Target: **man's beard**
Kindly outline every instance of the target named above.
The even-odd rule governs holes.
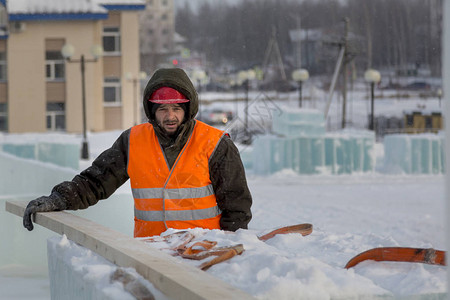
[[[178,121],[179,120],[172,121],[174,120],[170,120],[166,121],[163,121],[162,124],[158,124],[159,126],[165,134],[167,136],[171,138],[177,137],[176,136],[179,134],[180,130],[181,126],[182,128],[182,123],[181,123],[178,125],[177,126],[176,130],[170,132],[165,129],[164,126],[166,124],[171,124],[175,123],[178,124]]]

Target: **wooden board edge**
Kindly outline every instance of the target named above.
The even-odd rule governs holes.
[[[186,264],[182,264],[177,260],[169,255],[157,249],[153,249],[143,242],[81,217],[63,211],[59,212],[36,213],[35,223],[40,225],[59,234],[65,234],[69,239],[98,254],[120,267],[130,267],[135,269],[139,274],[156,286],[155,287],[168,296],[177,299],[255,299],[243,291],[231,286],[217,278],[205,272]],[[22,218],[28,201],[6,201],[5,210]]]

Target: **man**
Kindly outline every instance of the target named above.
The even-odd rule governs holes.
[[[169,228],[184,229],[198,227],[234,231],[240,228],[246,229],[251,217],[250,209],[252,201],[246,181],[244,169],[237,148],[224,132],[194,119],[198,109],[198,96],[191,81],[182,69],[173,68],[157,70],[149,81],[144,91],[143,102],[145,112],[150,122],[135,126],[123,132],[113,145],[94,160],[91,166],[70,180],[56,185],[49,196],[44,196],[29,202],[23,217],[23,225],[30,231],[34,227],[30,217],[37,212],[84,209],[108,197],[129,178],[135,203],[135,222],[134,237],[157,236]]]

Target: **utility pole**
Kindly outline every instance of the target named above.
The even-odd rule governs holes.
[[[302,63],[301,60],[301,23],[300,16],[298,15],[296,15],[296,27],[299,35],[299,39],[298,40],[296,43],[296,56],[295,54],[296,62],[296,66],[297,68],[301,68]]]
[[[328,117],[329,109],[331,104],[332,98],[336,83],[340,74],[341,68],[343,73],[343,90],[342,88],[343,97],[342,118],[341,127],[345,129],[346,121],[347,83],[347,66],[353,59],[356,55],[355,49],[351,49],[348,36],[349,30],[349,18],[345,17],[344,20],[345,26],[345,30],[344,37],[338,41],[334,42],[325,42],[326,44],[339,47],[339,54],[335,68],[328,94],[328,98],[325,110],[324,117],[326,118]]]
[[[346,114],[347,92],[347,66],[349,62],[348,57],[348,40],[349,22],[349,18],[345,16],[344,20],[345,24],[344,43],[344,53],[343,74],[343,85],[342,92],[343,96],[342,117],[342,121],[341,128],[344,129],[346,124]]]
[[[281,55],[276,37],[276,30],[274,26],[272,29],[272,35],[269,41],[269,44],[265,52],[263,63],[263,68],[264,76],[267,72],[267,70],[271,62],[272,55],[275,55],[276,62],[278,70],[282,80],[286,80],[287,78],[285,71],[284,65],[282,60]]]

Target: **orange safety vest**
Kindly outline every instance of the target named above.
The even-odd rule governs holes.
[[[221,213],[217,204],[209,173],[209,159],[223,136],[224,132],[197,120],[193,132],[178,156],[171,170],[166,161],[165,156],[152,125],[148,123],[142,124],[132,127],[130,134],[129,145],[128,171],[135,205],[135,222],[134,237],[146,237],[160,234],[169,228],[182,229],[200,227],[210,229],[221,229],[219,224]]]

